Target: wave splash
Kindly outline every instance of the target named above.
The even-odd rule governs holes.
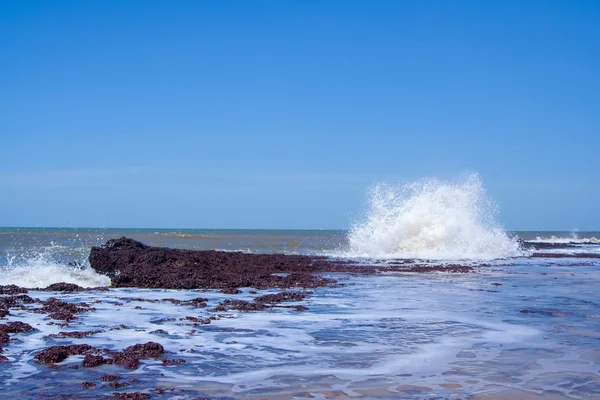
[[[585,245],[600,245],[600,239],[595,237],[585,238],[579,238],[578,233],[573,233],[568,237],[559,237],[554,235],[550,237],[545,237],[537,236],[535,239],[527,240],[527,242],[536,243],[543,243],[562,244]]]
[[[80,256],[76,262],[62,264],[57,260],[58,256],[65,252],[66,247],[54,244],[37,249],[33,249],[25,254],[19,253],[18,256],[6,254],[6,265],[0,265],[0,285],[14,284],[18,286],[30,288],[44,288],[51,284],[61,282],[73,283],[83,287],[110,286],[110,278],[97,273],[89,267],[86,257],[88,249],[81,249]]]
[[[524,255],[516,238],[511,238],[496,220],[497,207],[487,196],[478,174],[470,174],[454,182],[446,182],[436,179],[427,179],[399,186],[377,184],[370,192],[368,213],[364,219],[351,227],[348,237],[350,255],[357,257],[441,259],[467,259],[486,260]]]

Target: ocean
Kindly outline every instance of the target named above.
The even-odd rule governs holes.
[[[0,228],[0,388],[5,398],[44,398],[303,399],[371,398],[384,399],[600,399],[600,232],[508,232],[498,223],[497,210],[475,177],[453,185],[432,181],[400,187],[380,185],[373,189],[365,216],[352,223],[349,230],[100,229],[50,228]],[[146,245],[183,249],[262,254],[304,255],[361,269],[324,270],[319,274],[335,283],[283,290],[274,286],[262,287],[172,289],[132,287],[110,287],[112,278],[94,271],[88,259],[91,248],[121,237],[132,238]],[[143,343],[156,352],[128,365],[118,360],[126,354],[140,355]],[[193,267],[174,260],[164,273],[187,274]],[[265,258],[228,253],[208,253],[211,260],[226,259],[225,254],[245,260]],[[265,282],[284,282],[289,273],[272,273]],[[75,284],[88,290],[49,286],[61,282]],[[182,252],[158,257],[162,263]],[[120,261],[130,266],[137,260],[131,258]],[[264,302],[277,297],[284,302]],[[120,270],[111,277],[121,279]],[[239,270],[252,273],[242,265]]]
[[[227,298],[252,300],[252,288],[241,288],[242,294],[228,295],[215,290],[116,289],[67,293],[30,290],[28,296],[42,300],[59,296],[63,301],[91,303],[96,309],[61,327],[43,315],[15,309],[0,322],[23,321],[36,330],[12,335],[10,344],[4,348],[5,362],[0,363],[0,387],[8,398],[68,397],[95,398],[134,391],[164,398],[402,398],[495,399],[502,398],[545,399],[600,398],[600,258],[600,232],[515,232],[505,235],[516,243],[537,244],[543,248],[501,258],[429,260],[433,264],[448,262],[475,265],[474,273],[394,273],[370,274],[330,273],[340,285],[313,289],[301,304],[309,309],[301,312],[287,307],[260,312],[228,311],[225,317],[199,326],[185,317],[208,317],[210,308]],[[109,239],[127,236],[149,245],[191,249],[214,249],[255,253],[304,254],[367,260],[351,249],[352,231],[152,229],[1,228],[0,233],[0,284],[40,289],[57,282],[71,282],[84,287],[107,286],[110,278],[95,273],[86,262],[91,246],[104,244]],[[115,365],[74,369],[84,358],[76,355],[50,367],[34,360],[35,353],[50,346],[83,343],[114,350],[150,341],[162,343],[169,359],[185,360],[185,364],[164,366],[161,360],[146,360],[134,372]],[[208,307],[200,309],[175,304],[172,299],[184,301],[201,296],[207,299]],[[60,337],[60,332],[98,331],[85,338]],[[116,374],[125,385],[116,389],[100,378]],[[96,388],[81,388],[80,382],[95,382]],[[530,257],[533,251],[543,251],[548,257]],[[274,293],[278,290],[261,290],[257,294]],[[379,260],[397,260],[397,255]]]

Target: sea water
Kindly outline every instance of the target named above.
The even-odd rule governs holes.
[[[306,312],[282,307],[260,312],[228,311],[208,325],[196,326],[185,317],[208,317],[212,308],[225,299],[251,300],[255,296],[278,291],[243,288],[241,294],[229,295],[215,291],[171,290],[123,288],[66,294],[31,290],[29,296],[43,300],[53,296],[72,302],[86,301],[97,311],[82,314],[66,328],[51,323],[45,315],[13,309],[0,323],[20,320],[33,326],[36,331],[11,335],[12,341],[3,351],[9,362],[0,363],[0,387],[5,398],[71,395],[97,397],[117,393],[140,391],[158,398],[248,398],[271,399],[304,398],[580,399],[600,398],[600,258],[600,232],[507,232],[496,222],[495,209],[474,177],[457,182],[421,181],[409,187],[381,187],[374,189],[369,212],[348,231],[0,228],[0,283],[40,288],[56,282],[69,282],[88,287],[109,285],[109,278],[95,273],[86,262],[90,247],[124,235],[151,245],[195,249],[218,249],[228,251],[324,255],[368,263],[377,260],[384,263],[401,258],[421,258],[425,264],[456,263],[475,266],[475,272],[462,274],[438,273],[421,274],[392,272],[369,275],[330,273],[325,276],[338,280],[338,286],[313,289],[305,302]],[[93,368],[68,368],[82,363],[79,355],[49,367],[33,360],[35,352],[53,345],[79,343],[116,350],[147,341],[159,342],[166,348],[165,358],[185,360],[185,364],[164,367],[160,360],[143,360],[139,369],[132,371],[110,365]],[[207,308],[176,305],[169,299],[186,300],[201,296],[209,299]],[[118,374],[128,386],[116,390],[99,380],[105,374]],[[101,331],[83,339],[51,337],[61,331]],[[547,245],[546,257],[533,257],[527,243]],[[98,383],[96,389],[82,389],[79,384],[85,381]],[[163,395],[151,391],[159,387],[167,390]]]

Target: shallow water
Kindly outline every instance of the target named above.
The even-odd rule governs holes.
[[[15,309],[1,322],[23,320],[37,329],[30,333],[11,334],[12,341],[3,351],[9,362],[0,363],[0,386],[6,397],[34,398],[73,394],[96,397],[117,392],[147,392],[160,399],[151,389],[169,388],[162,398],[305,398],[412,398],[487,399],[510,398],[579,399],[600,398],[600,259],[552,258],[533,259],[524,257],[492,261],[474,273],[460,274],[437,273],[423,274],[392,273],[376,275],[329,274],[341,283],[336,287],[316,288],[306,300],[298,303],[309,308],[304,312],[282,307],[260,312],[210,312],[223,299],[251,299],[268,291],[227,295],[215,291],[115,289],[67,294],[30,291],[29,296],[43,300],[53,296],[72,302],[85,301],[93,305],[97,311],[81,314],[65,328],[52,323],[45,315]],[[3,265],[2,285],[28,276],[15,273],[29,267],[31,276],[52,265],[59,269],[39,280],[41,286],[68,279],[91,286],[99,279],[81,266],[64,267],[61,262],[84,261],[91,244],[99,244],[112,237],[128,235],[152,244],[197,248],[217,247],[232,250],[300,252],[311,254],[344,237],[341,232],[266,232],[214,231],[218,244],[203,242],[210,233],[182,231],[86,231],[4,230],[1,235],[2,251],[15,258]],[[33,361],[35,351],[57,344],[87,343],[93,346],[117,350],[146,341],[160,342],[167,351],[163,358],[186,360],[183,365],[163,366],[160,360],[143,360],[139,369],[132,371],[113,365],[73,370],[69,367],[81,364],[82,356],[73,356],[51,367]],[[190,299],[201,296],[209,299],[206,309],[177,305],[163,299]],[[103,374],[118,374],[129,386],[115,390],[99,379]],[[104,331],[82,339],[48,337],[61,331]],[[210,324],[196,326],[184,317],[203,317],[218,316]],[[598,252],[598,245],[587,243],[568,251]],[[526,239],[556,236],[539,233],[521,234]],[[83,389],[78,385],[85,381],[97,383],[96,389]],[[45,253],[43,257],[27,258],[38,249]],[[600,237],[592,232],[578,237]]]

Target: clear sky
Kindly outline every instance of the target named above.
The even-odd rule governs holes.
[[[363,209],[367,189],[377,181],[394,183],[428,177],[450,179],[466,171],[478,171],[491,197],[500,205],[500,219],[508,229],[600,229],[600,1],[261,1],[43,1],[3,0],[0,7],[0,226],[49,226],[223,228],[345,228]]]

